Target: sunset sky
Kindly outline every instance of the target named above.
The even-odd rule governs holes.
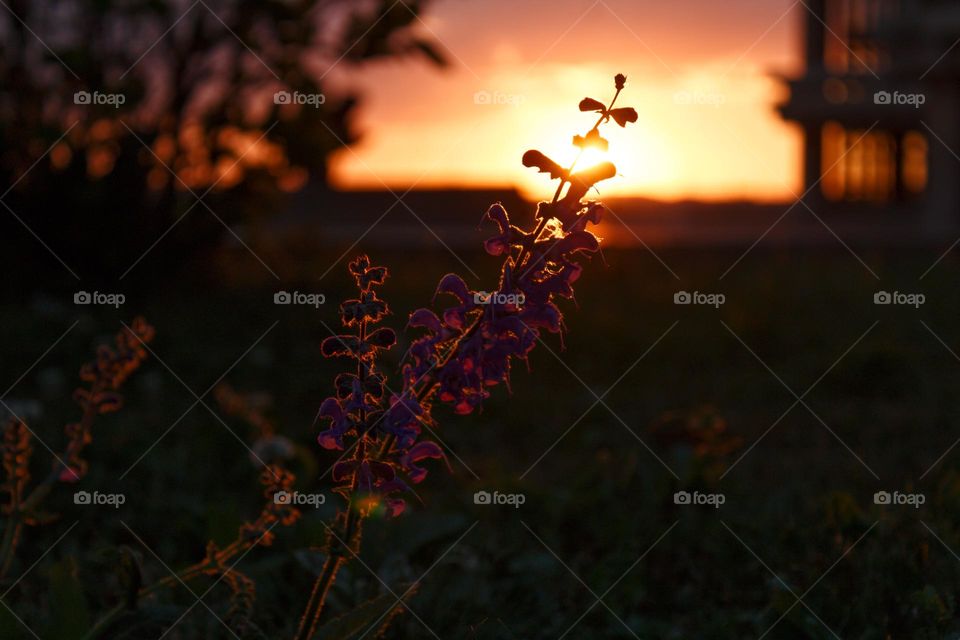
[[[571,136],[592,127],[592,115],[578,113],[577,102],[587,95],[607,102],[612,92],[612,75],[621,71],[630,77],[622,105],[638,108],[640,121],[630,129],[609,126],[610,154],[622,175],[606,183],[603,194],[664,198],[782,200],[800,190],[800,138],[796,130],[779,119],[773,108],[784,96],[774,74],[799,72],[802,6],[786,0],[678,0],[666,3],[631,0],[563,0],[518,2],[514,0],[436,0],[425,17],[423,30],[446,49],[452,66],[442,71],[414,58],[366,67],[358,75],[339,68],[330,77],[362,88],[365,98],[356,124],[365,137],[353,149],[341,152],[334,165],[334,182],[346,188],[515,184],[531,197],[542,193],[547,180],[519,164],[523,150],[536,147],[558,159],[572,158]]]

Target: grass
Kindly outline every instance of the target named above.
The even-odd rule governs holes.
[[[529,372],[517,368],[511,396],[500,389],[478,416],[441,416],[452,473],[434,468],[402,520],[369,522],[360,562],[348,564],[331,597],[331,610],[343,609],[401,585],[421,583],[387,637],[450,638],[579,638],[647,638],[756,638],[773,626],[766,638],[960,638],[955,609],[960,580],[960,451],[954,450],[927,472],[960,435],[960,362],[937,338],[959,351],[957,262],[949,258],[922,279],[936,252],[863,252],[879,281],[845,251],[757,251],[719,280],[738,252],[678,250],[657,253],[680,276],[678,281],[647,252],[615,251],[588,267],[568,313],[565,347],[552,335],[534,351]],[[278,429],[299,444],[297,468],[302,490],[324,487],[319,477],[335,459],[314,444],[313,416],[329,390],[336,364],[321,359],[318,344],[336,323],[335,302],[349,291],[344,268],[296,289],[327,294],[323,309],[273,306],[273,286],[251,289],[172,286],[168,292],[142,299],[130,293],[125,309],[90,312],[10,393],[7,399],[36,399],[42,412],[30,424],[54,449],[75,409],[68,399],[79,363],[88,360],[92,345],[140,311],[158,328],[154,359],[130,381],[125,409],[96,425],[85,488],[125,492],[128,503],[117,511],[75,506],[65,490],[50,507],[60,520],[30,533],[20,553],[19,576],[76,520],[77,525],[5,600],[43,637],[70,637],[115,598],[111,549],[125,544],[139,554],[148,580],[180,568],[201,558],[207,538],[226,542],[259,505],[255,468],[243,444],[248,428],[229,418],[224,426],[200,403],[184,413],[222,374],[239,391],[267,393]],[[274,550],[256,550],[238,566],[258,580],[257,621],[268,637],[290,637],[316,570],[335,496],[278,539]],[[67,295],[58,304],[36,298],[0,309],[9,338],[0,348],[9,385],[78,317]],[[394,274],[383,291],[399,329],[407,312],[426,304],[441,273],[464,270],[454,257],[441,253],[376,253]],[[196,599],[179,588],[127,637],[152,637]],[[169,637],[222,637],[227,631],[198,605]],[[725,293],[727,302],[719,309],[673,305],[673,294],[680,290]],[[872,295],[879,290],[926,293],[921,309],[875,306]],[[722,508],[676,506],[671,497],[679,489],[724,493]],[[920,508],[875,506],[874,491],[923,492],[927,503]],[[477,490],[525,493],[522,507],[474,505]],[[496,261],[480,255],[463,256],[490,283]],[[322,273],[338,252],[297,264],[301,272]],[[28,637],[8,618],[0,637]],[[205,599],[219,615],[226,600],[214,591]],[[726,426],[710,434],[701,424]],[[212,393],[202,402],[216,412]]]

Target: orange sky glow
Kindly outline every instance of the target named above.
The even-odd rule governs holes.
[[[607,103],[612,93],[612,75],[623,71],[630,79],[619,103],[639,110],[639,123],[624,130],[610,123],[604,133],[610,141],[609,156],[621,174],[601,185],[602,195],[633,195],[670,200],[688,198],[706,200],[745,199],[763,201],[791,199],[800,189],[800,133],[779,119],[773,106],[786,96],[773,74],[799,71],[800,11],[785,0],[678,1],[658,4],[633,0],[562,0],[550,2],[439,0],[432,5],[420,28],[446,49],[452,66],[441,71],[418,60],[394,61],[364,68],[358,73],[335,69],[330,78],[362,88],[364,99],[356,123],[363,140],[335,158],[331,178],[341,188],[417,187],[515,185],[530,198],[542,197],[549,188],[548,179],[519,164],[524,149],[538,148],[562,163],[576,154],[570,138],[589,129],[595,116],[577,111],[578,100],[588,95]]]

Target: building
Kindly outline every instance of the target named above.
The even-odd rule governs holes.
[[[784,118],[801,126],[804,134],[804,178],[807,204],[820,215],[838,219],[848,215],[895,219],[923,238],[940,238],[960,228],[960,5],[956,0],[805,0],[798,9],[804,11],[805,74],[785,81],[791,96],[778,108]]]

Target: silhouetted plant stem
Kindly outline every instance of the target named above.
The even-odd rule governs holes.
[[[349,551],[357,552],[361,535],[362,514],[359,507],[354,504],[353,498],[358,489],[360,473],[360,465],[366,458],[367,432],[360,433],[354,458],[358,463],[354,477],[344,519],[342,534],[338,536],[331,531],[329,551],[320,574],[315,582],[299,625],[295,640],[309,640],[315,632],[328,594],[340,569],[347,560],[346,555]],[[362,358],[357,357],[357,373],[361,386],[366,382],[368,365]],[[362,320],[359,327],[358,336],[361,343],[367,338],[367,320]],[[367,425],[367,413],[362,407],[358,412],[361,425]],[[390,449],[388,445],[382,452]]]
[[[331,543],[331,548],[320,575],[315,583],[307,606],[304,612],[295,640],[310,640],[316,631],[326,598],[335,581],[339,570],[347,562],[347,553],[351,552],[356,553],[360,550],[356,548],[361,537],[362,514],[350,502],[347,508],[342,539],[334,537]]]
[[[6,524],[3,541],[0,545],[0,583],[4,579],[12,563],[24,524],[22,518],[22,514],[33,510],[47,497],[54,485],[58,482],[63,471],[70,468],[60,462],[69,455],[64,450],[56,459],[49,474],[31,490],[27,498],[14,504]],[[81,419],[85,429],[89,429],[93,422],[96,415],[96,406],[88,406],[84,409]],[[104,390],[98,385],[93,387],[92,393],[100,393]]]
[[[62,461],[70,455],[67,451],[63,451],[57,457],[52,466],[50,473],[37,485],[31,490],[28,496],[20,505],[19,512],[27,512],[37,507],[47,496],[55,485],[59,482],[64,471],[70,471],[72,475],[76,476],[72,469]],[[95,405],[89,405],[84,408],[80,421],[83,429],[89,430],[92,426],[98,412]],[[102,384],[91,387],[91,395],[102,393],[106,390]]]
[[[367,511],[367,505],[355,503],[355,498],[358,494],[362,464],[368,459],[368,415],[362,403],[358,413],[358,421],[362,425],[353,459],[357,465],[351,482],[349,497],[345,512],[342,514],[343,524],[339,534],[331,529],[328,554],[320,573],[313,587],[295,636],[295,640],[309,640],[315,634],[325,603],[326,598],[336,579],[338,572],[348,559],[347,554],[357,554],[362,534],[362,523]],[[357,376],[362,389],[367,381],[372,365],[358,355],[357,360]],[[379,449],[374,455],[378,459],[385,457],[389,452],[395,439],[393,435],[388,434]],[[368,321],[364,319],[359,322],[358,337],[361,345],[367,338]]]
[[[19,519],[18,515],[15,511],[9,518],[5,529],[3,541],[0,547],[0,583],[3,580],[12,562],[16,545],[19,539],[23,524]]]
[[[317,415],[329,423],[317,438],[322,448],[343,452],[346,438],[355,437],[353,457],[336,461],[332,470],[337,492],[347,498],[346,512],[340,511],[328,535],[328,552],[300,620],[294,640],[313,640],[328,594],[342,565],[359,550],[363,520],[375,507],[394,517],[403,511],[406,503],[396,495],[410,489],[405,481],[421,482],[428,470],[416,464],[425,459],[446,459],[438,443],[420,439],[422,427],[434,424],[431,413],[435,403],[449,404],[458,415],[472,413],[490,394],[487,388],[503,383],[509,387],[511,361],[526,360],[542,330],[561,334],[564,320],[555,299],[571,299],[581,267],[575,256],[598,252],[601,240],[584,228],[600,221],[602,206],[583,197],[598,182],[617,175],[615,165],[607,161],[573,174],[586,147],[607,148],[608,142],[598,134],[600,126],[613,118],[622,128],[639,118],[634,108],[613,109],[627,78],[621,73],[614,77],[616,91],[608,106],[599,100],[584,97],[578,108],[601,114],[586,135],[572,138],[579,151],[567,169],[537,150],[526,151],[522,163],[560,181],[551,202],[540,202],[532,232],[512,224],[501,203],[492,204],[483,218],[498,224],[500,233],[483,243],[488,254],[503,257],[499,287],[506,296],[519,291],[527,303],[480,298],[455,272],[444,275],[435,292],[456,298],[456,302],[439,313],[424,307],[410,314],[408,326],[426,331],[410,345],[399,366],[404,375],[401,393],[394,393],[373,366],[378,352],[396,345],[396,334],[388,328],[377,328],[367,335],[367,319],[375,326],[388,311],[386,303],[377,297],[374,287],[382,285],[388,274],[387,268],[376,266],[363,254],[348,265],[359,290],[358,298],[345,301],[340,308],[342,325],[360,332],[327,337],[320,346],[325,357],[352,357],[358,360],[358,373],[340,373],[335,380],[336,394],[324,400]],[[554,249],[557,254],[533,276],[535,267]],[[388,407],[383,405],[384,389],[390,391]],[[371,425],[369,415],[381,416]]]
[[[115,347],[104,346],[97,350],[97,359],[81,368],[81,380],[89,383],[89,387],[78,387],[74,396],[82,409],[80,421],[66,425],[67,443],[65,449],[53,460],[50,472],[23,497],[29,477],[29,472],[23,485],[12,492],[3,540],[0,544],[0,583],[4,580],[14,559],[24,524],[35,524],[34,513],[58,482],[79,482],[88,464],[79,457],[91,440],[91,430],[98,415],[115,411],[121,407],[121,397],[117,392],[127,377],[135,371],[146,357],[145,345],[153,338],[154,329],[141,318],[136,318],[131,326],[125,325],[115,338]],[[29,465],[29,452],[26,456]]]
[[[542,232],[548,221],[548,217],[543,217],[539,222],[518,256],[516,263],[516,270],[519,270],[523,265],[523,261],[528,255],[533,244]],[[565,175],[561,177],[551,203],[552,206],[558,201],[563,188],[569,181],[569,177],[583,153],[584,149],[580,148],[569,168],[567,168]],[[585,137],[598,130],[600,125],[610,116],[605,112],[598,119],[594,125],[589,131]],[[611,110],[622,90],[622,88],[617,88],[614,95],[606,109],[607,113]],[[526,276],[529,271],[524,271],[521,278]]]
[[[315,633],[317,624],[327,595],[335,580],[337,574],[345,559],[342,555],[329,554],[325,561],[320,576],[316,580],[294,640],[308,640]]]

